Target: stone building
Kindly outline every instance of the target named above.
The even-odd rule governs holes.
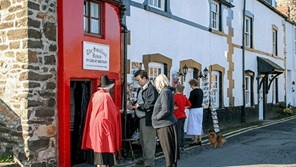
[[[56,0],[39,1],[31,0],[1,0],[0,5],[0,97],[0,136],[1,140],[0,151],[1,154],[13,152],[19,162],[25,166],[29,166],[30,163],[35,166],[44,166],[43,162],[52,165],[56,164],[57,122],[56,109],[57,101],[57,17]]]
[[[277,4],[276,8],[287,16],[291,21],[296,22],[296,0],[277,0],[276,3]]]
[[[90,21],[90,13],[86,13],[86,8],[90,6],[90,0],[81,0],[73,2],[73,0],[0,0],[0,7],[0,157],[13,154],[16,162],[22,166],[32,166],[36,167],[47,166],[71,166],[74,162],[71,157],[75,150],[71,147],[78,144],[72,142],[78,137],[72,134],[72,126],[75,122],[73,116],[78,107],[70,108],[70,105],[74,104],[72,96],[75,92],[72,86],[76,83],[88,82],[88,96],[96,90],[101,75],[106,74],[116,83],[114,92],[116,105],[121,106],[121,31],[119,1],[113,0],[96,1],[91,8],[98,12]],[[107,68],[103,70],[90,68],[85,68],[85,51],[90,46],[94,49],[93,54],[104,54]],[[90,24],[92,29],[88,28],[87,18]],[[106,54],[101,48],[108,49]],[[110,68],[108,63],[113,64]]]

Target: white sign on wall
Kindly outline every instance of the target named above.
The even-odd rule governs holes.
[[[104,45],[90,42],[84,41],[83,44],[83,69],[94,70],[109,71],[109,64],[110,60],[109,53],[109,45]]]

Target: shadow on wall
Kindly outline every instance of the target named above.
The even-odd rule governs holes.
[[[21,118],[3,101],[0,97],[0,158],[3,156],[11,155],[12,154],[17,157],[24,156],[25,156],[24,151],[24,147],[23,143],[24,143],[22,135],[22,131]]]

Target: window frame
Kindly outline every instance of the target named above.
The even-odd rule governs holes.
[[[96,0],[84,0],[83,18],[84,24],[83,30],[84,28],[84,34],[98,37],[102,37],[103,35],[103,2]],[[91,14],[92,13],[91,8],[91,3],[98,5],[98,17],[92,17]],[[92,32],[91,28],[92,24],[92,20],[97,20],[98,22],[98,33]],[[85,19],[87,19],[87,29],[86,31],[85,23]],[[87,15],[86,15],[85,11],[86,12],[87,11]],[[88,5],[84,4],[87,3]],[[87,10],[86,9],[87,6]]]
[[[154,81],[154,80],[159,74],[163,74],[164,72],[164,64],[156,62],[149,62],[148,65],[148,74],[149,80]],[[156,68],[157,72],[157,74],[154,74]],[[153,68],[152,74],[151,76],[151,71]]]
[[[279,94],[278,81],[278,77],[276,77],[273,82],[272,85],[273,89],[272,87],[272,100],[273,98],[272,103],[275,104],[279,103]]]
[[[252,33],[253,35],[252,29],[252,25],[253,27],[252,22],[252,18],[247,16],[246,15],[245,22],[245,26],[246,24],[244,33],[245,37],[244,36],[245,40],[245,46],[251,48],[252,48]]]
[[[212,108],[220,108],[221,104],[220,105],[221,89],[220,91],[221,87],[221,85],[220,81],[221,83],[220,75],[221,75],[219,71],[212,71],[211,74],[210,89],[211,87],[210,91],[211,89],[210,95],[211,93],[211,100],[210,98]],[[214,96],[214,91],[216,94],[215,98]],[[217,103],[213,103],[214,99],[216,102]],[[212,78],[215,77],[215,79]],[[213,87],[216,86],[215,88]]]
[[[149,6],[160,10],[165,11],[166,7],[165,8],[166,2],[165,1],[167,0],[148,0],[148,4]],[[156,4],[160,5],[160,7],[155,5]]]
[[[274,28],[272,30],[272,51],[273,55],[278,55],[278,30]]]
[[[221,15],[221,11],[220,7],[221,5],[220,3],[216,1],[212,1],[211,4],[210,10],[211,12],[210,21],[210,25],[212,29],[220,31],[221,29],[220,23],[221,19],[220,17]],[[213,11],[213,7],[211,6],[215,5],[217,10],[215,11]],[[214,14],[216,17],[215,21],[214,19]],[[213,23],[215,22],[216,24]],[[215,25],[216,27],[213,26]]]
[[[245,82],[244,80],[245,84],[245,106],[248,107],[252,106],[252,80],[251,76],[247,75],[245,75]]]

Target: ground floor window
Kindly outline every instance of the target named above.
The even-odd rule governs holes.
[[[220,106],[220,96],[221,98],[220,89],[221,89],[220,84],[221,86],[220,81],[221,83],[220,79],[220,75],[219,71],[212,71],[211,76],[211,97],[210,101],[211,99],[211,104],[212,108],[219,108]]]
[[[245,76],[245,105],[247,106],[251,106],[251,77],[249,76]]]
[[[149,79],[153,81],[159,74],[163,74],[164,72],[164,64],[153,62],[149,62],[148,66],[149,70],[148,71]]]

